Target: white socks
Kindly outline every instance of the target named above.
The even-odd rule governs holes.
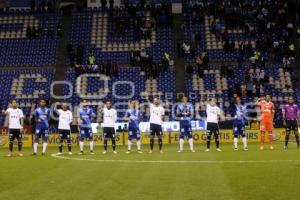
[[[184,141],[185,140],[180,138],[179,143],[180,147],[180,151],[184,150],[183,149]]]
[[[247,138],[245,137],[243,137],[242,140],[244,147],[245,148],[247,148]]]
[[[135,143],[137,143],[137,149],[140,150],[141,150],[141,141],[139,140]]]
[[[42,152],[45,153],[47,148],[47,143],[45,141],[43,144],[43,148]]]
[[[136,141],[137,149],[137,150],[141,150],[141,141],[139,140]],[[128,150],[131,151],[132,147],[132,141],[128,140]]]
[[[193,143],[193,139],[191,137],[188,141],[190,146],[190,150],[194,150]]]
[[[35,142],[34,145],[34,153],[37,153],[38,143]]]
[[[79,143],[80,151],[83,151],[84,143],[85,142],[81,141]]]
[[[180,151],[183,151],[184,141],[185,140],[180,138],[179,143],[180,147]],[[193,144],[193,140],[191,137],[189,140],[188,138],[189,147],[190,145],[190,150],[194,150]]]
[[[234,143],[234,148],[238,148],[238,138],[233,137],[235,138],[233,139]]]
[[[128,141],[128,151],[132,150],[131,149],[132,143],[129,139]]]
[[[90,141],[89,143],[90,147],[90,151],[93,151],[93,141]],[[83,148],[82,147],[82,149],[83,149]]]
[[[45,153],[47,149],[47,145],[48,143],[47,142],[43,142],[42,147],[42,152]],[[34,146],[33,147],[34,153],[37,153],[38,145],[38,143],[34,142]]]
[[[245,148],[247,148],[247,138],[245,137],[242,138],[243,146]],[[234,148],[238,148],[238,138],[234,138]]]

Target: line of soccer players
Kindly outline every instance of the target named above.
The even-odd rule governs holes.
[[[16,100],[12,100],[9,109],[1,111],[8,116],[9,140],[9,152],[8,157],[12,156],[13,144],[15,138],[18,142],[18,155],[22,156],[23,113]],[[180,125],[179,153],[183,151],[184,139],[187,138],[191,152],[195,152],[193,142],[193,138],[191,122],[194,112],[192,104],[188,102],[188,97],[182,97],[180,104],[176,107],[176,115],[179,119]],[[84,153],[84,140],[89,140],[90,153],[94,154],[93,134],[91,124],[96,115],[93,110],[89,107],[87,101],[83,99],[77,112],[78,122],[80,155]],[[33,155],[37,154],[39,139],[42,138],[42,155],[46,153],[49,131],[49,122],[51,111],[46,105],[46,101],[42,99],[39,103],[39,107],[31,114],[35,117],[36,124],[34,136]],[[261,135],[261,144],[260,149],[264,150],[265,134],[268,131],[270,146],[270,150],[274,149],[273,144],[273,120],[275,112],[275,107],[271,100],[270,94],[257,100],[256,105],[260,107],[261,115],[261,121],[260,125]],[[206,152],[210,152],[210,144],[213,134],[214,136],[217,151],[221,151],[219,139],[219,121],[225,119],[221,109],[217,106],[217,102],[215,98],[211,98],[206,104],[207,138],[207,144]],[[154,98],[152,103],[148,101],[150,109],[150,149],[149,154],[153,152],[155,137],[157,135],[160,154],[162,153],[163,137],[162,125],[165,113],[164,109],[158,98]],[[132,100],[129,103],[129,108],[126,112],[124,120],[128,121],[128,146],[127,155],[131,152],[133,141],[136,140],[138,153],[142,153],[141,148],[141,136],[139,128],[139,123],[141,120],[141,113],[138,108],[138,101]],[[298,106],[294,101],[292,97],[288,97],[288,103],[282,106],[283,119],[283,123],[286,129],[286,133],[284,149],[288,149],[289,136],[292,131],[295,135],[297,146],[299,149],[298,120],[300,116],[300,111]],[[112,107],[112,103],[109,99],[102,110],[103,116],[103,131],[104,149],[103,154],[107,153],[108,140],[112,141],[113,154],[117,154],[116,147],[116,141],[115,124],[117,121],[117,111]],[[58,155],[62,155],[63,143],[66,141],[69,153],[71,155],[71,125],[73,118],[72,113],[68,108],[68,103],[63,103],[60,110],[55,106],[54,111],[58,114],[59,118],[58,130],[59,134],[59,150]],[[241,103],[241,99],[237,96],[232,111],[233,118],[234,150],[238,150],[238,140],[241,135],[244,150],[248,150],[245,132],[246,116],[247,108]]]

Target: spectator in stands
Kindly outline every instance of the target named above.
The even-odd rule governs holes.
[[[183,42],[182,47],[184,57],[185,56],[190,55],[190,45],[187,44],[187,42]]]
[[[291,62],[290,56],[289,58],[287,55],[285,55],[282,60],[282,64],[284,71],[286,71],[290,68]]]
[[[31,0],[30,3],[30,9],[32,13],[35,12],[35,8],[36,4],[35,6],[35,0]]]
[[[29,39],[33,38],[32,37],[32,31],[30,26],[27,26],[26,31],[26,37]]]
[[[163,70],[167,70],[169,66],[170,60],[170,55],[166,52],[164,52],[162,58],[162,60]]]
[[[185,67],[186,74],[187,72],[190,76],[191,75],[193,74],[193,69],[192,65],[188,64],[186,64]]]
[[[149,56],[145,50],[146,49],[142,49],[140,52],[140,56],[141,60],[146,60]]]
[[[43,33],[43,31],[41,27],[42,26],[39,26],[36,32],[38,38],[42,37]]]
[[[109,8],[111,11],[114,7],[114,0],[109,0]]]
[[[36,39],[37,37],[37,31],[35,27],[33,26],[31,29],[31,38]]]
[[[62,35],[63,28],[61,23],[59,23],[57,27],[57,34],[60,38]]]
[[[88,59],[88,63],[90,66],[94,66],[96,61],[96,59],[93,51],[91,52],[90,53]]]
[[[55,35],[54,31],[49,28],[50,29],[46,29],[46,34],[47,38],[54,39],[54,33]]]
[[[204,73],[204,68],[205,68],[203,63],[202,56],[198,55],[196,58],[196,62],[198,75],[201,79],[202,78]]]
[[[76,64],[81,65],[82,65],[84,56],[84,49],[83,45],[79,45],[76,50]]]
[[[204,69],[209,69],[209,58],[207,53],[205,51],[203,54],[202,52],[202,57]]]
[[[69,41],[66,46],[67,53],[70,54],[71,51],[73,51],[73,46]]]
[[[255,97],[261,97],[261,85],[259,81],[256,81],[254,85],[255,89]]]
[[[262,69],[259,74],[259,78],[258,83],[260,84],[264,84],[265,77],[266,75],[265,76],[265,71]]]
[[[105,72],[106,76],[112,77],[111,76],[111,72],[112,66],[111,61],[108,61],[105,66]]]
[[[44,8],[46,8],[46,4],[44,0],[42,0],[39,6],[40,7],[40,11],[43,13],[45,13],[46,9]]]
[[[114,76],[118,76],[118,64],[117,63],[113,63],[111,67],[112,67],[112,75]]]
[[[47,5],[47,11],[50,13],[54,12],[54,7],[53,6],[55,5],[52,4],[52,0],[48,0]]]
[[[129,53],[130,65],[133,66],[134,66],[135,62],[135,53],[133,49],[131,49]]]
[[[101,0],[101,4],[102,10],[106,10],[107,4],[107,0]]]
[[[246,83],[246,93],[247,97],[252,97],[253,93],[253,82],[250,80],[249,79]]]

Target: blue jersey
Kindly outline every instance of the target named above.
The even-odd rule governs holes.
[[[186,121],[190,122],[192,118],[194,110],[193,111],[193,106],[190,104],[186,104],[182,103],[178,105],[176,110],[176,114],[179,115],[180,120],[182,121]]]
[[[126,112],[126,116],[130,118],[129,123],[129,127],[127,128],[132,129],[138,129],[139,127],[139,122],[140,114],[139,110],[135,109],[128,109]]]
[[[37,107],[33,113],[33,116],[35,116],[37,121],[36,123],[36,127],[39,128],[49,128],[49,121],[48,123],[50,116],[50,109],[46,107],[42,108],[43,107],[38,107],[38,109]]]
[[[88,107],[80,107],[77,112],[77,116],[80,120],[80,127],[87,128],[92,128],[91,123],[92,117],[96,116],[92,109]]]
[[[234,123],[242,123],[244,126],[245,122],[245,117],[246,111],[246,107],[241,104],[235,104],[233,110]]]

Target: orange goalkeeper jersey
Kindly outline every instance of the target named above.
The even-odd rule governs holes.
[[[258,103],[259,108],[260,106],[261,115],[261,119],[264,120],[271,120],[273,119],[273,115],[275,112],[275,108],[274,104],[270,101],[271,102],[268,102],[264,100]]]

